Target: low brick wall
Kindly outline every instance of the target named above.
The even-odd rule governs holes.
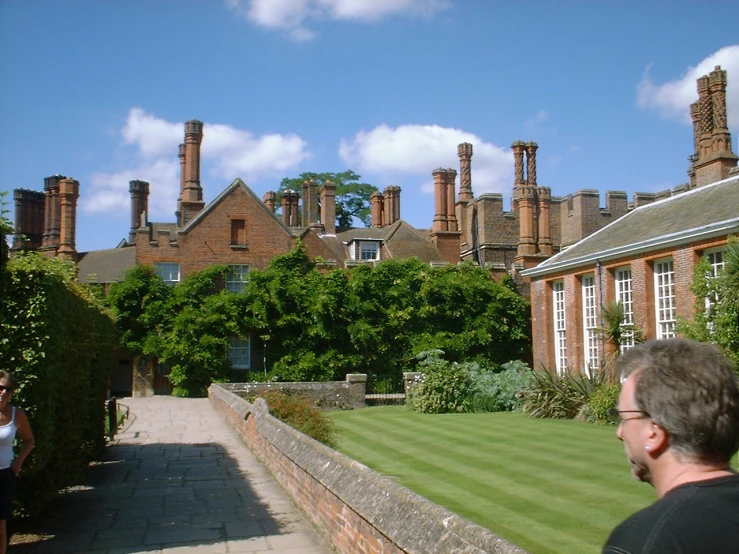
[[[314,405],[323,409],[356,409],[365,407],[365,400],[367,376],[363,374],[348,374],[345,381],[325,382],[280,382],[258,383],[226,383],[220,384],[223,388],[242,397],[273,390],[295,394],[310,399]]]
[[[483,554],[487,553],[516,554],[526,552],[485,529],[441,507],[361,464],[317,442],[271,416],[263,399],[250,403],[222,385],[214,384],[209,389],[209,399],[306,515],[338,552],[350,554]]]

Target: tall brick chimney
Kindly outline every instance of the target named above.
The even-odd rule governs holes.
[[[447,194],[446,190],[447,170],[440,167],[431,172],[434,179],[434,189],[435,213],[432,225],[432,231],[439,232],[448,230],[447,213]]]
[[[175,213],[177,225],[178,227],[182,227],[182,200],[183,198],[186,180],[186,144],[180,143],[178,150],[178,157],[180,161],[180,189],[177,201],[177,208]]]
[[[14,189],[15,217],[13,243],[12,248],[16,250],[26,249],[33,250],[40,248],[42,244],[44,232],[44,217],[45,197],[43,193],[24,189]]]
[[[275,209],[276,197],[276,193],[273,191],[267,191],[263,197],[263,201],[265,205],[270,212],[274,213]]]
[[[325,181],[321,187],[320,191],[321,201],[321,222],[323,226],[325,234],[332,235],[336,235],[336,202],[335,198],[336,192],[336,184],[331,181]]]
[[[135,241],[136,230],[141,226],[142,214],[148,213],[149,182],[138,180],[132,180],[129,184],[129,190],[131,201],[131,226],[129,236],[129,244]]]
[[[282,193],[281,199],[281,217],[282,221],[286,226],[290,226],[290,217],[291,203],[289,195],[292,191],[287,190]]]
[[[458,144],[458,156],[460,160],[460,186],[458,200],[465,203],[472,201],[474,197],[472,190],[471,171],[471,158],[473,154],[473,145],[467,142]]]
[[[400,187],[392,185],[389,185],[384,189],[383,194],[384,205],[382,210],[383,216],[383,226],[387,226],[391,225],[400,219]]]
[[[60,223],[60,243],[57,252],[57,257],[70,261],[77,261],[76,240],[76,213],[77,201],[79,197],[79,182],[73,179],[66,178],[59,181],[60,210],[61,214]]]
[[[190,120],[185,123],[185,183],[182,198],[181,209],[182,227],[186,226],[203,208],[204,204],[200,179],[200,150],[203,137],[203,123],[197,120]]]
[[[302,190],[303,194],[302,195],[302,225],[306,227],[312,226],[318,224],[318,214],[319,210],[318,201],[318,184],[313,180],[308,180],[303,183]]]
[[[458,223],[455,211],[456,200],[455,196],[455,182],[457,174],[456,170],[452,168],[448,168],[446,174],[446,180],[445,184],[446,192],[446,207],[447,211],[446,215],[447,221],[447,230],[451,231],[455,231],[459,230]]]
[[[551,190],[549,187],[539,186],[537,188],[538,206],[539,210],[538,215],[538,250],[540,254],[547,256],[553,256],[553,249],[551,235],[551,220],[550,216],[551,196]]]
[[[282,213],[282,220],[284,224],[290,227],[298,227],[299,194],[293,190],[287,190],[283,192],[281,201]]]
[[[371,226],[375,228],[382,228],[384,224],[383,220],[384,218],[383,210],[384,212],[384,199],[383,194],[376,190],[371,196],[370,200],[371,204]]]
[[[42,243],[43,248],[55,249],[59,247],[60,225],[60,210],[59,187],[59,181],[67,177],[60,175],[55,175],[44,178],[45,204],[45,226]]]

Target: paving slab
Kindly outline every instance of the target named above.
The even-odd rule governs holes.
[[[8,554],[80,553],[103,554],[177,554],[182,553],[227,554],[239,553],[326,554],[334,552],[320,537],[239,437],[206,400],[156,396],[147,398],[125,398],[118,401],[129,409],[130,417],[99,463],[94,465],[89,484],[65,491],[55,498],[35,540],[20,544],[11,543]]]

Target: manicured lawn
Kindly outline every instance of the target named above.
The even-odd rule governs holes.
[[[377,407],[330,413],[340,431],[339,451],[392,478],[414,491],[483,526],[533,553],[598,553],[611,529],[628,515],[654,501],[656,497],[652,487],[632,480],[622,445],[615,437],[615,428],[570,421],[532,419],[518,413],[428,415],[413,412],[404,407]]]

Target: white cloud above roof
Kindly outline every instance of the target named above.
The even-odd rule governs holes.
[[[171,217],[175,210],[180,180],[180,166],[177,146],[184,141],[184,122],[170,122],[134,106],[129,112],[126,122],[121,130],[122,144],[134,147],[134,153],[123,151],[122,170],[111,172],[97,172],[91,176],[89,189],[80,201],[81,210],[90,213],[118,213],[130,204],[129,181],[137,179],[150,182],[149,210],[152,218]],[[307,142],[295,134],[272,134],[256,136],[248,131],[222,124],[205,124],[201,149],[201,181],[206,174],[229,182],[239,176],[247,182],[264,176],[280,174],[296,166],[311,155]]]
[[[651,66],[647,67],[641,81],[637,86],[637,105],[643,109],[656,110],[662,118],[678,120],[688,124],[692,124],[689,105],[697,99],[696,80],[700,77],[709,73],[718,65],[728,72],[729,77],[726,96],[728,117],[730,122],[739,121],[739,79],[731,76],[739,76],[739,45],[732,45],[723,48],[707,57],[696,65],[689,67],[680,78],[660,84],[654,83],[649,74]]]
[[[452,5],[448,0],[225,0],[226,6],[250,22],[264,28],[285,31],[290,38],[296,41],[306,41],[315,38],[315,32],[308,28],[307,23],[323,20],[375,22],[394,15],[429,16]]]
[[[369,131],[360,131],[350,140],[342,139],[338,153],[346,164],[363,172],[428,176],[429,180],[422,185],[422,192],[432,192],[431,171],[440,166],[459,170],[459,160],[457,156],[457,145],[463,141],[473,144],[474,151],[472,161],[472,185],[475,195],[490,192],[501,193],[508,190],[513,174],[513,163],[512,154],[509,150],[484,141],[474,134],[457,129],[431,125],[403,125],[393,128],[383,124]]]

